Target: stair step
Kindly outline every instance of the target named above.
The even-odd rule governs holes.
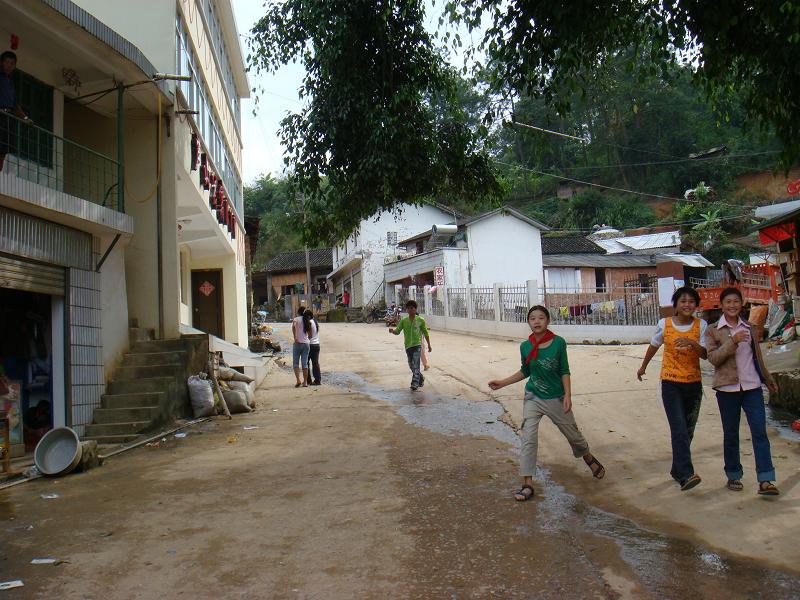
[[[136,380],[145,378],[168,377],[183,378],[184,374],[184,367],[181,365],[156,365],[152,366],[123,366],[118,368],[114,373],[114,381]]]
[[[152,353],[178,351],[184,350],[184,344],[182,339],[174,339],[170,340],[145,340],[134,343],[131,348],[131,353]]]
[[[84,439],[92,439],[103,445],[116,446],[134,441],[139,438],[139,434],[125,434],[121,435],[106,435],[84,436]]]
[[[164,366],[169,365],[173,366],[182,365],[186,358],[186,351],[165,351],[163,352],[145,352],[125,353],[123,363],[124,367],[145,366]]]
[[[158,418],[160,410],[158,406],[152,406],[148,407],[107,408],[96,408],[93,413],[95,424],[112,424],[138,422],[146,421],[151,422]]]
[[[151,340],[155,337],[155,329],[150,328],[129,327],[129,338],[131,343],[140,342]]]
[[[107,389],[108,395],[120,395],[161,392],[167,392],[175,383],[175,377],[169,376],[165,377],[153,377],[122,381],[113,380],[107,383]]]
[[[107,409],[136,408],[145,407],[159,407],[166,392],[143,392],[141,393],[113,394],[106,394],[101,397],[102,408]]]
[[[139,433],[144,431],[151,426],[151,421],[146,420],[144,421],[121,422],[115,423],[105,423],[101,424],[95,423],[89,424],[85,426],[85,433],[86,437],[90,437],[114,435],[130,435]],[[104,409],[95,409],[99,411]]]

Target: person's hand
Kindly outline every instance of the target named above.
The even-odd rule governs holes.
[[[642,365],[637,372],[637,377],[639,381],[642,381],[646,371],[646,367]]]
[[[693,347],[695,342],[691,339],[686,337],[681,337],[676,340],[676,348],[680,349]]]
[[[432,352],[432,348],[430,344],[428,344],[428,351],[429,353]]]
[[[570,412],[572,407],[571,396],[569,395],[565,395],[563,399],[563,410],[565,414],[569,413]]]
[[[389,328],[389,332],[390,334],[394,334],[395,332],[395,328],[391,327],[393,328]]]
[[[738,332],[731,336],[731,338],[735,344],[738,344],[749,340],[749,332],[743,330]]]
[[[769,390],[772,394],[777,394],[779,391],[778,383],[773,380],[770,380],[767,385]]]
[[[497,380],[493,380],[489,382],[488,381],[488,386],[493,390],[497,390],[502,388],[503,386],[501,382]]]

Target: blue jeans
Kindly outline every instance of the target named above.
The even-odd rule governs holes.
[[[725,392],[717,391],[717,397],[724,435],[724,451],[725,473],[729,480],[740,480],[743,475],[743,468],[740,461],[739,434],[740,416],[743,409],[747,419],[751,435],[758,482],[775,480],[775,470],[771,458],[770,445],[766,429],[766,416],[762,388],[736,392]]]
[[[673,456],[670,475],[681,484],[694,474],[694,469],[691,458],[690,446],[698,418],[702,396],[702,386],[701,382],[683,383],[661,380],[662,399],[671,433],[672,452]]]
[[[298,369],[296,368],[308,369],[308,364],[310,349],[310,344],[306,343],[299,343],[295,342],[293,345],[293,368]]]
[[[313,381],[313,383],[317,384],[321,383],[321,372],[319,360],[320,348],[320,344],[310,344],[309,362],[311,366],[309,376],[309,380]]]
[[[421,346],[417,345],[406,349],[407,358],[409,367],[412,372],[411,388],[417,388],[423,385],[424,381],[424,377],[421,373],[420,369],[421,351]]]

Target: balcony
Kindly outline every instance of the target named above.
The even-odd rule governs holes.
[[[7,175],[69,195],[118,212],[124,212],[123,194],[120,188],[120,169],[117,161],[91,149],[61,137],[30,122],[22,120],[7,112],[0,112],[0,154],[6,153],[3,174]]]

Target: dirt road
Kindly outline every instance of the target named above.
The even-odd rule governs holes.
[[[510,498],[517,472],[514,431],[500,421],[505,411],[483,391],[486,378],[515,369],[515,343],[435,334],[433,362],[424,393],[411,394],[400,340],[379,326],[323,324],[323,370],[328,386],[294,389],[289,371],[275,367],[259,393],[257,413],[195,426],[184,440],[170,436],[161,448],[141,448],[109,460],[101,469],[56,480],[38,480],[0,493],[0,581],[23,579],[26,587],[2,593],[4,598],[570,598],[797,597],[800,577],[765,564],[764,541],[771,542],[774,564],[796,561],[797,503],[793,483],[782,480],[783,498],[769,505],[748,494],[736,498],[741,508],[727,506],[712,466],[721,469],[719,453],[708,439],[705,488],[689,498],[667,484],[668,441],[652,390],[657,364],[644,394],[612,391],[626,386],[619,374],[587,379],[591,365],[635,364],[636,348],[571,348],[578,419],[610,472],[606,481],[594,481],[547,426],[543,427],[542,460],[551,469],[532,503],[516,504]],[[725,541],[700,526],[717,512],[757,562],[735,547],[715,552]],[[30,565],[39,556],[69,561],[58,566]],[[768,528],[774,518],[788,524],[779,534]],[[501,399],[515,412],[516,390]],[[695,511],[703,513],[698,526],[688,525]],[[712,417],[704,414],[700,429],[711,428]],[[650,505],[626,491],[650,497]],[[41,498],[54,491],[58,499]]]

